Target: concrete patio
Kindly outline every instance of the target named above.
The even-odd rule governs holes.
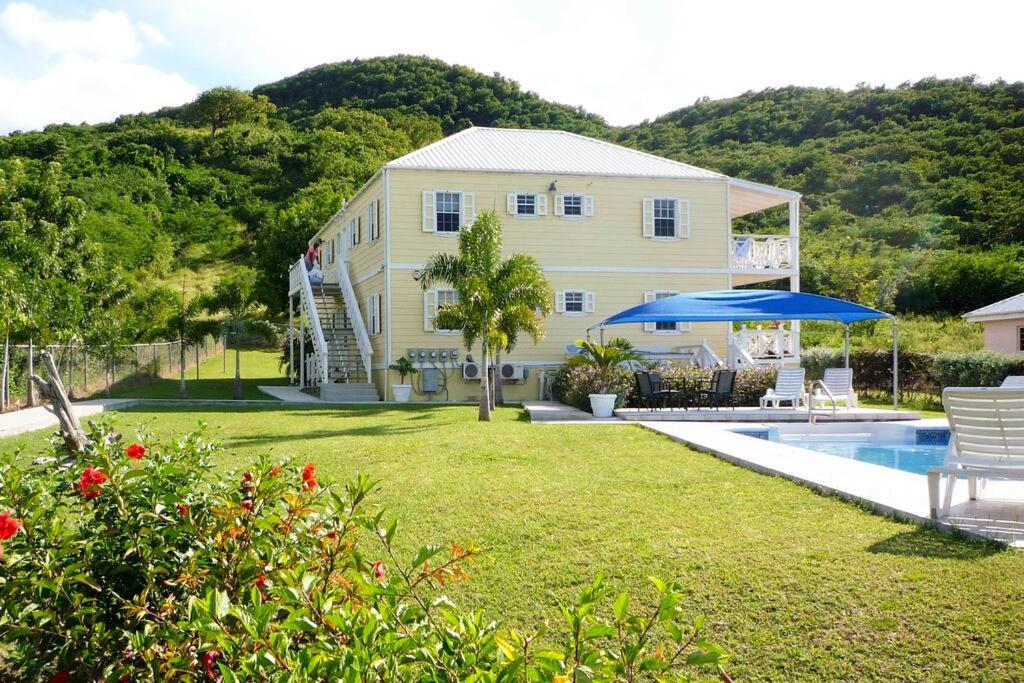
[[[623,420],[646,422],[666,421],[677,422],[809,422],[808,409],[776,408],[738,407],[715,409],[684,409],[678,408],[670,409],[622,408],[614,411],[615,416]],[[911,411],[898,411],[857,407],[859,408],[838,408],[834,414],[830,408],[818,408],[813,411],[815,422],[870,422],[916,420],[922,419],[919,413]]]

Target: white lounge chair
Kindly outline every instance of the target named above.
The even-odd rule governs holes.
[[[1024,388],[997,387],[991,388],[950,388],[943,390],[943,403],[951,431],[951,435],[944,466],[928,469],[928,480],[931,517],[936,518],[948,515],[952,500],[954,486],[958,478],[967,478],[970,500],[976,500],[978,496],[978,479],[997,479],[1024,480]],[[940,480],[944,476],[946,481],[943,504],[939,507]]]
[[[1024,388],[1024,375],[1011,375],[1006,377],[1000,386],[1003,388]]]
[[[857,396],[853,388],[853,371],[849,368],[829,368],[824,371],[822,382],[830,394],[823,393],[820,389],[816,389],[811,399],[813,408],[830,406],[833,398],[837,403],[844,402],[847,407],[857,407]]]
[[[769,407],[781,407],[781,402],[790,402],[795,410],[802,403],[807,404],[807,394],[804,386],[805,368],[779,368],[774,389],[768,389],[767,393],[758,400],[762,409]]]

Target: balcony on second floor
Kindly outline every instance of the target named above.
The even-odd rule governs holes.
[[[793,251],[795,241],[789,235],[734,235],[730,242],[730,268],[736,270],[751,271],[755,273],[770,271],[787,271],[793,268],[796,260]]]

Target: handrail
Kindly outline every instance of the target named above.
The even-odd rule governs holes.
[[[372,346],[369,337],[348,272],[345,260],[338,258],[336,262],[337,277],[352,325],[368,381],[371,373]]]
[[[292,268],[292,272],[297,275],[303,299],[313,332],[314,345],[319,359],[319,366],[320,384],[328,384],[328,349],[317,311],[312,289],[303,259],[299,260]]]
[[[705,338],[701,343],[700,349],[711,362],[709,365],[716,367],[721,367],[725,366],[725,362],[717,355],[709,344]]]
[[[819,386],[832,403],[832,414],[835,415],[837,410],[837,403],[834,396],[822,380],[812,380],[809,386],[809,390],[807,395],[808,409],[808,423],[813,423],[813,416],[814,402],[813,393],[815,386]]]
[[[791,268],[794,261],[793,247],[794,243],[790,235],[766,235],[745,234],[741,235],[733,235],[730,241],[730,267],[738,269],[756,270],[767,269],[786,269]],[[738,245],[743,242],[746,252],[742,255],[738,253]]]

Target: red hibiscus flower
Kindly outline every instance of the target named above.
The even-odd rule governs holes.
[[[2,513],[0,516],[0,541],[8,540],[16,534],[21,528],[21,521],[7,513]]]
[[[68,683],[71,679],[71,673],[67,671],[60,671],[53,676],[50,680],[50,683]]]
[[[248,510],[252,510],[253,506],[253,502],[250,500],[243,500],[240,504],[244,509]]]
[[[325,534],[325,538],[330,541],[337,541],[338,537],[338,535],[336,531],[331,531]]]
[[[179,513],[183,517],[187,517],[189,514],[189,507],[181,503],[176,503],[176,507]]]
[[[137,443],[133,443],[126,447],[125,451],[125,455],[129,458],[136,460],[142,459],[148,450],[142,445]]]
[[[88,467],[83,472],[79,481],[79,488],[81,495],[87,499],[95,498],[101,494],[100,488],[106,480],[106,476],[103,472],[96,468]]]
[[[282,467],[278,466],[273,466],[267,475],[272,478],[278,476],[282,470]]]
[[[371,568],[373,571],[374,576],[378,579],[383,579],[385,575],[385,570],[382,561],[376,561],[371,564]]]
[[[303,487],[307,490],[311,491],[316,488],[317,484],[315,473],[315,467],[311,462],[303,468],[302,473]]]
[[[255,585],[260,588],[265,588],[268,584],[268,577],[264,574],[259,574],[255,580]]]

